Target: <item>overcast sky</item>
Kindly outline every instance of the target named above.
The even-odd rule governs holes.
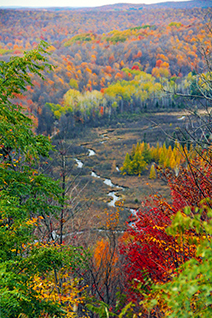
[[[166,0],[116,0],[118,1],[112,0],[0,0],[0,6],[12,6],[33,7],[65,7],[63,6],[70,7],[90,7],[101,6],[106,4],[123,3],[137,3],[141,4],[143,3],[148,4],[162,2],[166,2]],[[178,0],[173,0],[176,1]],[[190,0],[185,0],[188,1]]]

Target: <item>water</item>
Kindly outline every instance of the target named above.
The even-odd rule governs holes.
[[[184,120],[185,118],[185,116],[181,116],[183,117],[178,118],[178,120]]]
[[[102,182],[111,187],[115,187],[115,186],[110,179],[106,179]]]
[[[123,191],[124,188],[117,185],[114,185],[111,180],[112,179],[106,179],[102,182],[111,187],[115,187],[119,189],[122,189]]]
[[[109,139],[109,137],[104,134],[100,135],[101,138]]]
[[[120,197],[116,196],[116,192],[112,191],[114,192],[109,192],[107,195],[112,197],[114,199],[108,203],[109,206],[114,207],[115,207],[115,203],[120,200]]]
[[[136,229],[136,222],[128,222],[128,226],[132,228]]]
[[[88,156],[92,156],[96,154],[94,150],[90,149],[88,149],[89,154],[88,155]]]
[[[91,171],[91,176],[96,178],[100,178],[99,174],[98,176],[94,171]]]
[[[73,159],[76,161],[77,165],[78,168],[82,168],[83,164],[83,162],[77,159],[77,158]]]
[[[133,215],[137,216],[137,212],[136,209],[130,209],[130,211]]]

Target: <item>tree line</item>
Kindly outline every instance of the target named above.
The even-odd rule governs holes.
[[[122,103],[126,110],[136,111],[135,106],[137,102],[142,109],[151,110],[155,107],[184,106],[181,100],[171,101],[165,96],[152,98],[156,87],[141,87],[142,97],[137,91],[132,97],[129,93],[123,98],[121,90],[126,89],[129,81],[129,89],[133,89],[131,83],[134,79],[140,82],[139,75],[139,70],[153,77],[153,81],[157,83],[163,78],[177,78],[177,82],[184,76],[186,81],[189,72],[198,73],[204,70],[199,46],[204,45],[211,46],[211,41],[207,18],[211,16],[207,9],[195,8],[191,9],[184,9],[166,10],[162,9],[130,11],[126,14],[123,10],[106,12],[100,10],[100,15],[96,16],[95,12],[73,11],[65,11],[61,12],[32,10],[1,10],[2,31],[0,41],[1,58],[7,61],[12,54],[19,56],[25,51],[35,48],[41,39],[47,41],[52,44],[48,49],[51,54],[50,61],[55,67],[55,72],[51,73],[45,72],[45,82],[33,75],[32,84],[27,86],[27,93],[21,100],[22,105],[30,114],[38,128],[38,132],[49,134],[49,124],[51,120],[48,110],[44,109],[46,102],[63,105],[63,97],[69,89],[77,89],[82,95],[88,92],[106,90],[110,96],[113,89],[117,90],[116,98],[111,101],[122,107]],[[184,83],[180,86],[184,89]]]
[[[105,216],[103,220],[105,236],[90,245],[80,238],[81,233],[74,232],[67,236],[64,228],[73,218],[73,211],[66,189],[66,164],[62,141],[60,150],[61,166],[60,183],[55,181],[45,173],[46,159],[52,149],[51,139],[42,135],[38,135],[33,132],[32,120],[24,114],[23,108],[15,102],[15,94],[21,94],[31,82],[30,72],[41,76],[45,68],[52,69],[46,57],[46,44],[42,42],[38,49],[33,50],[21,57],[12,58],[9,62],[1,62],[1,92],[0,96],[1,140],[0,162],[1,176],[0,223],[1,248],[0,259],[0,286],[1,290],[0,307],[2,317],[85,317],[90,316],[105,317],[109,315],[122,318],[125,314],[131,317],[139,316],[150,317],[180,314],[184,317],[208,316],[211,311],[211,188],[211,142],[204,134],[204,142],[197,147],[188,149],[177,144],[173,149],[166,146],[151,148],[145,143],[138,143],[132,150],[133,161],[142,154],[146,162],[157,158],[162,166],[157,168],[159,174],[167,182],[171,192],[171,202],[156,194],[141,204],[141,208],[133,213],[133,219],[124,233],[119,232],[119,208],[114,212]],[[171,158],[178,160],[179,170],[178,175],[171,169],[163,169]],[[179,155],[180,151],[184,153],[184,159]]]

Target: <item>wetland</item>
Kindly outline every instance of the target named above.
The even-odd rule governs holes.
[[[166,182],[158,178],[151,180],[149,177],[150,164],[147,168],[140,176],[121,174],[121,170],[126,153],[130,153],[132,146],[144,141],[154,147],[158,141],[161,145],[169,141],[175,130],[180,128],[185,122],[181,119],[184,113],[157,113],[134,117],[132,120],[121,118],[119,122],[104,127],[88,128],[78,137],[70,139],[67,137],[66,142],[69,148],[69,154],[73,158],[71,168],[71,176],[77,181],[78,192],[80,192],[79,201],[79,207],[89,210],[96,211],[97,215],[103,213],[99,211],[106,211],[110,213],[116,209],[120,209],[120,225],[124,226],[128,218],[132,213],[132,209],[136,210],[140,207],[142,202],[151,195],[159,194],[169,199],[170,195]]]

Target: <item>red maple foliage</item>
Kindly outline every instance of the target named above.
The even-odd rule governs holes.
[[[168,203],[165,199],[160,196],[156,195],[141,205],[143,205],[136,213],[136,221],[130,222],[127,231],[123,236],[120,243],[120,252],[125,258],[123,267],[126,274],[126,289],[129,296],[128,300],[139,301],[142,296],[134,289],[139,285],[147,289],[151,289],[151,283],[163,283],[169,281],[175,270],[183,263],[195,255],[195,246],[191,244],[190,238],[198,235],[193,231],[187,231],[183,237],[174,237],[167,234],[166,229],[171,223],[172,218],[179,210],[183,211],[186,206],[191,206],[191,214],[197,213],[195,208],[201,205],[201,200],[212,196],[212,163],[210,159],[204,160],[204,154],[190,161],[187,168],[181,168],[177,177],[169,168],[165,170],[157,168],[162,177],[166,179],[171,191],[171,203]],[[201,217],[206,221],[206,213],[203,213]]]

